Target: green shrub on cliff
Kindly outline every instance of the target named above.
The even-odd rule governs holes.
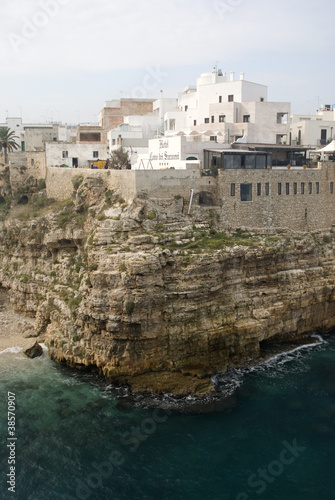
[[[67,204],[64,207],[62,211],[58,214],[57,219],[58,226],[63,229],[73,220],[74,216],[74,204],[71,200],[67,200]]]
[[[68,301],[68,305],[72,311],[72,312],[78,308],[81,303],[83,298],[82,295],[78,295],[78,296],[73,298],[69,300]]]
[[[125,309],[126,313],[128,316],[132,315],[133,311],[134,311],[135,305],[134,301],[130,300],[132,301],[127,301],[125,305]]]
[[[84,179],[85,178],[81,175],[77,175],[72,178],[72,182],[74,190],[77,191],[80,186],[82,183]]]
[[[147,219],[149,220],[153,220],[155,219],[157,215],[155,210],[151,210],[147,215]]]

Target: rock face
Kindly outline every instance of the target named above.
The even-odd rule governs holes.
[[[40,344],[37,343],[39,342],[35,342],[32,346],[24,350],[24,354],[28,357],[32,359],[38,357],[42,356],[43,352],[43,349]]]
[[[335,279],[334,242],[332,233],[315,234],[249,235],[242,232],[226,235],[221,230],[220,210],[216,208],[195,207],[190,216],[184,215],[183,199],[157,200],[139,197],[128,207],[118,193],[107,192],[100,179],[78,180],[71,202],[50,205],[49,212],[41,211],[25,221],[6,219],[1,234],[0,285],[10,291],[11,301],[15,309],[36,318],[34,329],[38,334],[43,334],[52,359],[76,367],[96,370],[114,383],[130,385],[133,391],[184,394],[202,394],[213,390],[210,380],[211,375],[257,359],[265,345],[272,340],[283,341],[304,337],[316,330],[327,331],[335,326]]]

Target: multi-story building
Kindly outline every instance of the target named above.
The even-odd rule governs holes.
[[[99,143],[106,143],[108,132],[116,128],[125,123],[125,117],[132,115],[137,116],[141,116],[153,113],[153,107],[154,99],[123,99],[106,101],[103,108],[98,115],[98,123],[94,124],[79,124],[77,132],[77,143],[90,143],[94,142]]]
[[[262,85],[245,80],[243,72],[237,81],[234,73],[230,73],[229,80],[223,71],[214,68],[212,72],[203,74],[198,78],[196,86],[188,86],[178,97],[178,110],[165,113],[165,135],[172,135],[179,131],[188,129],[200,132],[208,130],[212,131],[213,135],[220,133],[224,138],[225,142],[232,143],[237,141],[250,144],[261,144],[284,145],[289,143],[289,125],[290,103],[280,102],[268,102],[267,87]]]
[[[108,131],[124,123],[124,117],[132,115],[144,115],[153,112],[153,104],[156,99],[123,99],[118,100],[106,101],[103,108],[100,112],[98,116],[99,125],[105,130]]]
[[[132,114],[128,116],[123,116],[123,123],[110,129],[107,134],[109,143],[111,149],[116,146],[148,147],[148,140],[160,135],[164,135],[164,113],[168,111],[177,109],[177,99],[171,98],[163,98],[163,94],[161,90],[161,95],[159,99],[155,100],[152,105],[152,111],[148,112],[145,114]]]
[[[22,151],[32,152],[37,151],[44,151],[46,142],[57,142],[61,141],[70,142],[75,142],[76,134],[76,127],[65,125],[58,123],[45,123],[27,124],[23,123],[22,118],[7,118],[5,124],[0,124],[0,128],[8,128],[15,133],[16,138],[17,136],[16,142],[21,150]]]
[[[92,164],[94,162],[100,159],[104,160],[108,158],[107,148],[107,144],[85,143],[87,144],[69,143],[57,143],[51,142],[46,144],[45,157],[46,155],[46,166],[51,167],[64,166],[78,168],[89,168]]]
[[[313,147],[325,146],[335,138],[335,105],[322,105],[316,115],[292,115],[290,121],[290,133],[292,145],[299,145]]]

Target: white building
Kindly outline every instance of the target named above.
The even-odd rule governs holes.
[[[230,148],[228,144],[219,143],[211,140],[206,134],[199,134],[194,132],[188,135],[183,134],[167,137],[167,136],[155,139],[149,140],[149,153],[140,157],[135,166],[136,169],[186,169],[188,165],[196,166],[202,167],[204,159],[204,150],[209,148],[214,149]]]
[[[5,124],[0,124],[0,128],[8,128],[15,133],[16,138],[17,136],[16,142],[21,150],[22,151],[32,152],[37,151],[44,151],[46,142],[56,142],[61,141],[70,142],[74,142],[76,137],[77,132],[76,127],[73,126],[63,125],[59,123],[31,124],[22,122],[22,118],[7,118]]]
[[[165,135],[172,135],[181,130],[194,130],[199,132],[209,130],[216,133],[220,132],[228,143],[232,143],[238,140],[243,143],[256,144],[287,144],[289,140],[289,127],[290,103],[267,102],[267,86],[244,80],[244,74],[241,74],[239,80],[235,80],[235,76],[232,72],[228,80],[225,73],[214,68],[212,72],[203,74],[198,78],[196,86],[188,86],[178,97],[178,110],[166,112],[164,118]]]
[[[317,147],[324,146],[331,142],[335,137],[335,105],[322,105],[320,111],[318,111],[316,115],[292,115],[291,118],[290,128],[291,140],[292,145],[299,145],[313,147]]]
[[[61,143],[46,143],[46,165],[49,167],[65,165],[69,167],[89,168],[91,164],[99,159],[104,161],[109,157],[108,153],[107,144],[88,143],[82,144],[69,143],[65,142]]]

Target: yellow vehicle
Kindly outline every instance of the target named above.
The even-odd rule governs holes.
[[[99,160],[98,158],[98,160],[92,163],[91,166],[92,169],[108,169],[109,167],[109,160]]]

